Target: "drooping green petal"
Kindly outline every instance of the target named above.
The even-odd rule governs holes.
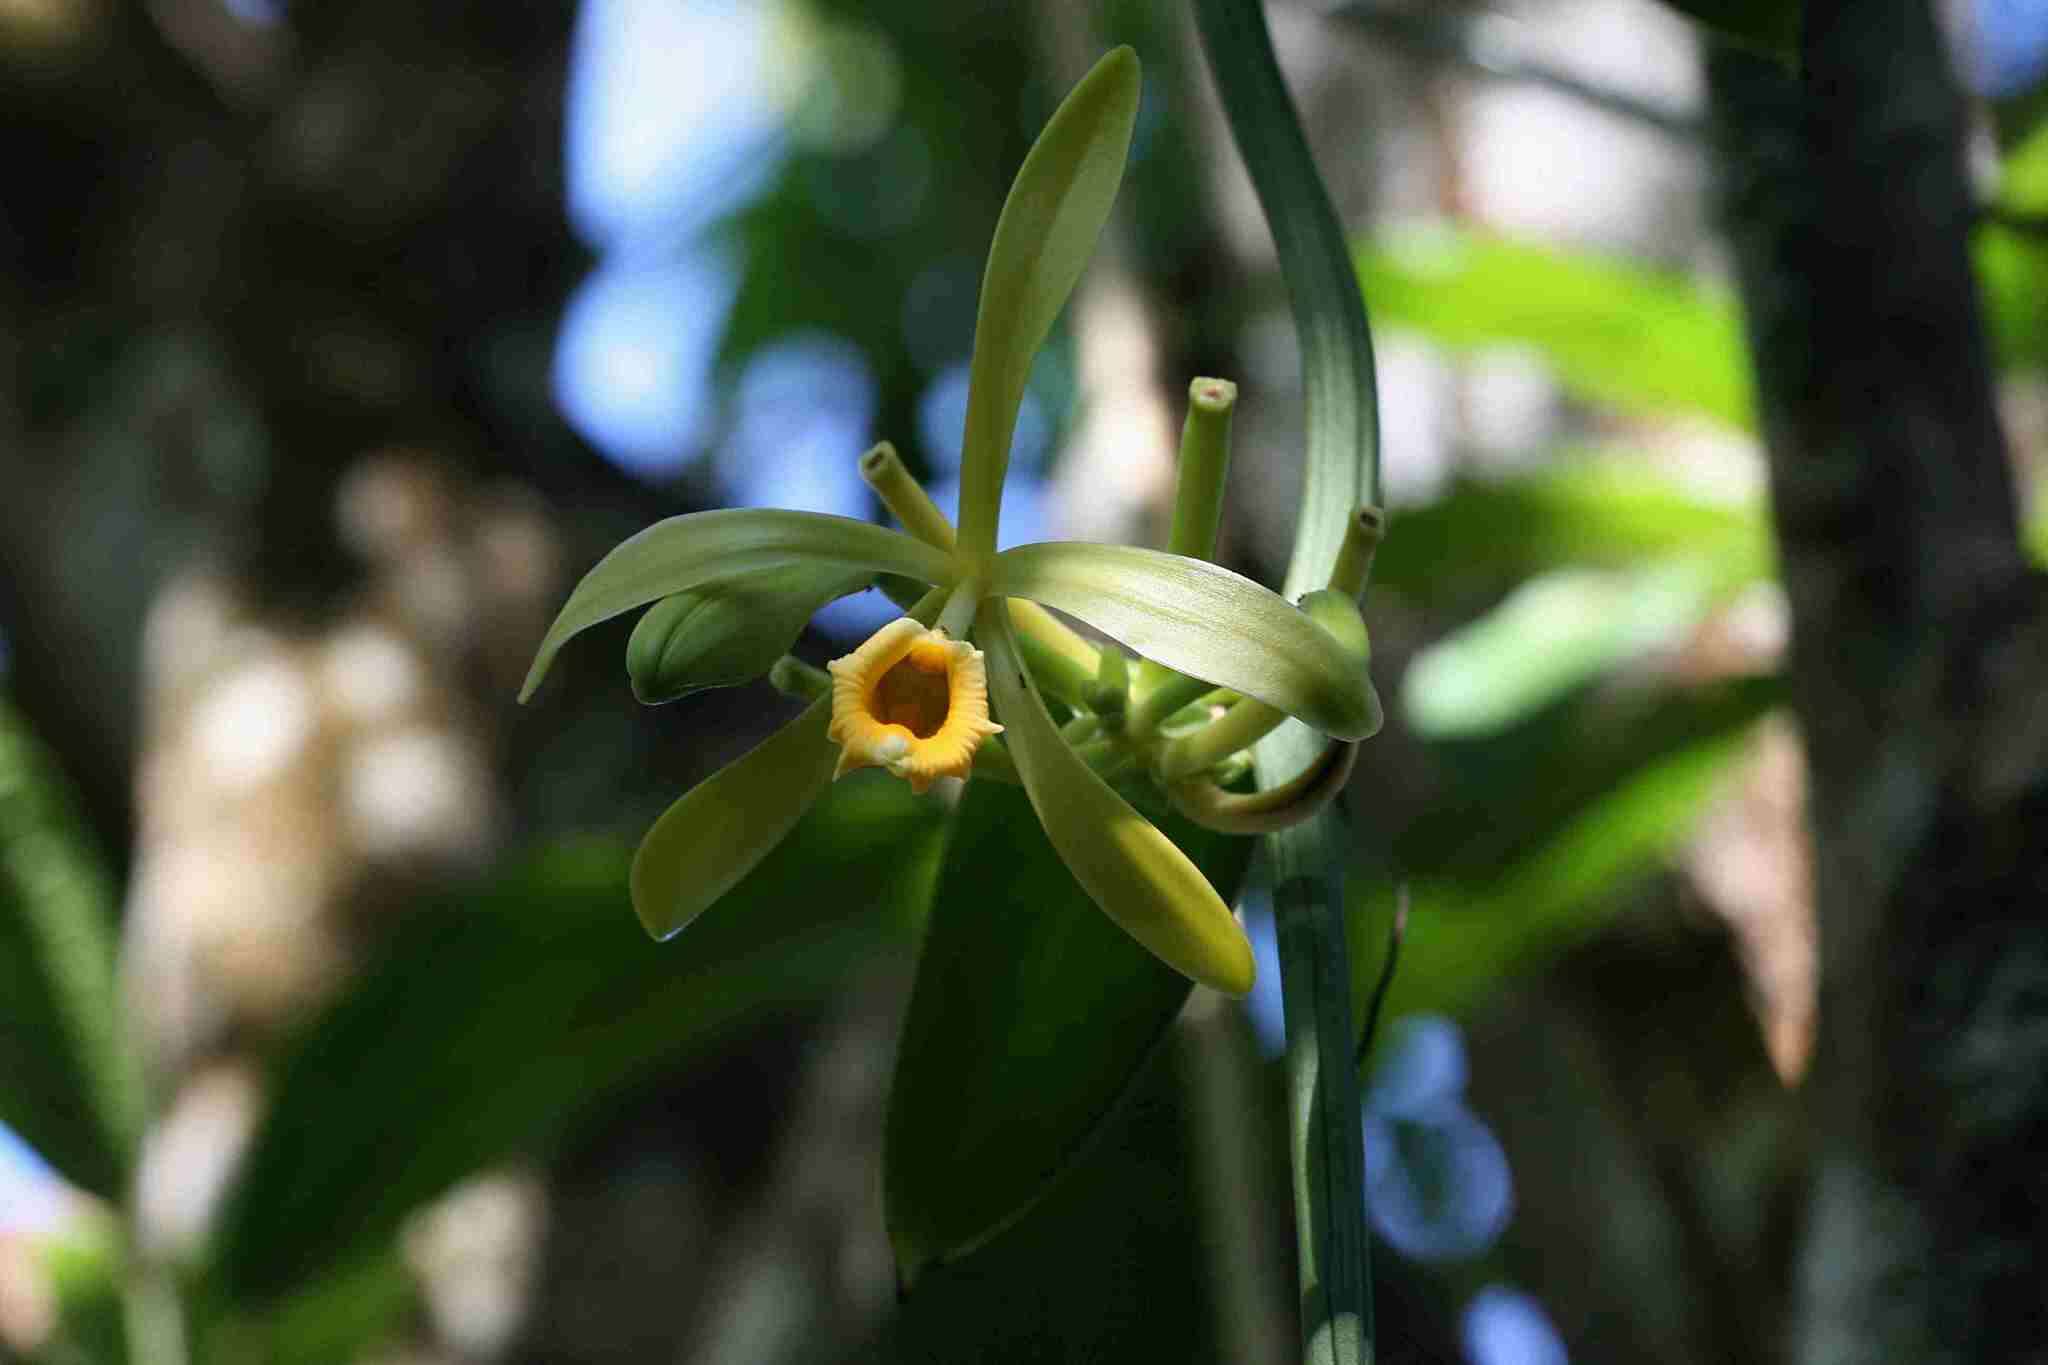
[[[618,545],[582,579],[548,631],[520,693],[522,702],[533,694],[562,645],[577,632],[634,608],[703,584],[801,564],[895,573],[933,583],[953,581],[954,575],[948,556],[905,535],[851,518],[776,509],[721,509],[662,520]]]
[[[1170,669],[1259,699],[1338,739],[1361,739],[1378,727],[1378,710],[1365,670],[1309,616],[1259,584],[1215,564],[1137,547],[1058,542],[1016,547],[996,556],[989,592],[1026,598],[1069,612]]]
[[[1088,768],[1065,743],[1020,663],[1007,615],[997,603],[983,603],[975,636],[986,652],[991,689],[999,705],[1014,762],[1049,839],[1076,878],[1107,915],[1164,962],[1193,979],[1235,996],[1250,991],[1255,970],[1249,943],[1227,906],[1189,858]]]
[[[707,778],[670,806],[648,831],[634,858],[630,879],[631,899],[644,928],[659,941],[673,936],[736,884],[778,845],[829,784],[839,748],[825,737],[831,713],[830,698],[820,699],[754,749]]]
[[[1015,422],[1032,362],[1092,253],[1120,181],[1139,102],[1139,62],[1126,46],[1108,53],[1077,85],[1048,122],[1018,172],[997,225],[982,284],[972,359],[963,451],[960,544],[970,558],[981,560],[994,553],[999,503]]]

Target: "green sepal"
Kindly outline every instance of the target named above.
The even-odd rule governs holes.
[[[829,785],[839,748],[826,737],[832,706],[827,697],[817,701],[759,745],[698,784],[669,807],[647,832],[634,857],[630,881],[631,900],[642,925],[657,941],[672,937],[721,897],[773,851]]]
[[[1001,495],[1015,423],[1033,361],[1092,254],[1119,185],[1137,111],[1140,89],[1139,62],[1127,46],[1105,55],[1063,101],[1037,139],[1016,176],[996,227],[982,283],[972,356],[961,473],[959,545],[968,558],[984,560],[994,552]]]
[[[1332,636],[1292,604],[1255,582],[1212,563],[1136,547],[1062,542],[1018,546],[996,556],[990,593],[1025,598],[1067,611],[1170,670],[1251,696],[1339,739],[1361,739],[1378,729],[1379,707],[1363,671]]]

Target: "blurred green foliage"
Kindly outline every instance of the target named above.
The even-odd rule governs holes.
[[[122,1198],[144,1118],[140,1068],[121,1023],[114,976],[115,891],[70,805],[53,763],[9,702],[0,696],[0,1079],[0,1119],[18,1131],[71,1182],[114,1201]]]
[[[901,951],[932,873],[940,827],[928,804],[887,779],[853,779],[813,810],[787,841],[670,950],[651,946],[624,907],[628,851],[611,843],[568,845],[543,851],[489,885],[417,915],[279,1063],[272,1103],[221,1219],[217,1258],[224,1286],[236,1302],[273,1301],[389,1244],[405,1214],[485,1163],[550,1141],[627,1084],[703,1057],[770,1011],[814,1002],[857,962],[879,951]]]
[[[1740,317],[1733,297],[1684,275],[1625,261],[1447,228],[1429,228],[1374,239],[1356,253],[1360,279],[1376,325],[1417,330],[1436,343],[1458,350],[1512,343],[1536,348],[1573,394],[1633,412],[1693,412],[1739,427],[1753,421],[1751,386]]]

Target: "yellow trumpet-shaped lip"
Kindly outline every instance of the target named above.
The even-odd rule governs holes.
[[[855,651],[828,664],[833,679],[832,714],[827,736],[843,747],[834,778],[864,767],[881,767],[909,782],[913,790],[922,794],[939,777],[969,775],[974,754],[984,738],[1003,729],[988,718],[986,667],[982,653],[966,642],[952,640],[943,629],[928,629],[906,616],[886,624]]]

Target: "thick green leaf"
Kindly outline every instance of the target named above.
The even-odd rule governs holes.
[[[1366,674],[1330,636],[1301,611],[1261,585],[1218,565],[1138,547],[1057,542],[1017,546],[996,556],[990,592],[1025,598],[1067,611],[1169,669],[1249,695],[1338,738],[1360,739],[1376,728],[1378,713]]]
[[[1761,502],[1709,502],[1640,464],[1563,458],[1527,475],[1501,481],[1459,480],[1437,501],[1397,513],[1395,529],[1375,554],[1374,588],[1391,589],[1419,604],[1443,609],[1499,595],[1529,577],[1562,566],[1621,567],[1680,552],[1710,561],[1716,581],[1729,588],[1770,576],[1774,559],[1768,523]]]
[[[1129,48],[1118,48],[1102,58],[1059,107],[1029,152],[1011,188],[994,235],[982,284],[971,365],[961,473],[960,544],[970,556],[983,560],[994,552],[1000,499],[1017,415],[1034,358],[1093,252],[1119,184],[1137,110],[1140,88],[1138,61]]]
[[[121,1028],[114,973],[114,892],[63,793],[54,766],[12,708],[0,700],[0,1117],[74,1184],[112,1200],[121,1199],[145,1113],[139,1064]]]
[[[1441,229],[1392,236],[1366,245],[1357,255],[1361,282],[1379,320],[1458,348],[1514,343],[1536,348],[1567,388],[1587,398],[1638,411],[1688,410],[1742,427],[1753,421],[1750,371],[1740,314],[1732,297],[1675,274],[1623,261]]]
[[[1003,1234],[964,1258],[934,1266],[882,1325],[880,1339],[842,1359],[870,1365],[932,1365],[936,1362],[972,1362],[976,1365],[1045,1365],[1049,1362],[1220,1362],[1215,1311],[1157,1312],[1158,1303],[1210,1304],[1217,1290],[1211,1241],[1218,1234],[1200,1190],[1206,1173],[1190,1147],[1201,1120],[1190,1113],[1184,1078],[1192,1067],[1232,1065],[1237,1059],[1183,1059],[1181,1035],[1168,1040],[1156,1065],[1142,1065],[1078,1163]],[[1262,1138],[1267,1115],[1253,1113],[1242,1120]]]
[[[279,1062],[270,1109],[222,1213],[217,1249],[224,1286],[236,1299],[272,1299],[303,1288],[387,1244],[407,1212],[489,1162],[548,1141],[619,1087],[701,1056],[756,1020],[819,996],[853,963],[906,932],[910,904],[928,890],[942,822],[900,782],[854,778],[843,784],[677,948],[652,948],[627,911],[627,856],[612,843],[554,849],[464,901],[420,912]]]
[[[901,533],[850,518],[776,509],[721,509],[665,519],[619,544],[580,581],[544,638],[521,691],[521,701],[531,697],[564,643],[582,630],[630,610],[704,584],[798,566],[894,573],[932,583],[950,582],[954,577],[950,557]]]
[[[1556,570],[1527,581],[1491,612],[1430,645],[1413,659],[1403,681],[1402,705],[1412,731],[1427,737],[1480,734],[1501,730],[1609,671],[1652,650],[1674,646],[1701,621],[1715,600],[1709,566],[1683,557],[1621,572],[1586,569]]]
[[[965,1255],[1026,1213],[1083,1152],[1137,1076],[1186,998],[1190,985],[1105,918],[1046,839],[1023,792],[999,784],[970,781],[955,818],[931,912],[889,1102],[884,1177],[888,1221],[903,1283],[912,1287],[933,1265]],[[1205,833],[1170,815],[1160,823],[1226,894],[1234,896],[1251,849],[1250,841]]]
[[[647,832],[635,855],[629,880],[633,907],[650,936],[662,941],[677,933],[745,877],[776,848],[829,785],[839,750],[825,735],[831,713],[831,700],[822,698],[753,749],[697,785],[671,805]]]
[[[982,612],[980,638],[986,650],[991,691],[1002,715],[1014,764],[1041,825],[1077,881],[1112,920],[1165,963],[1196,981],[1240,997],[1250,990],[1255,972],[1250,945],[1228,906],[1188,857],[1121,797],[1068,746],[1024,671],[1001,606],[992,604]]]

